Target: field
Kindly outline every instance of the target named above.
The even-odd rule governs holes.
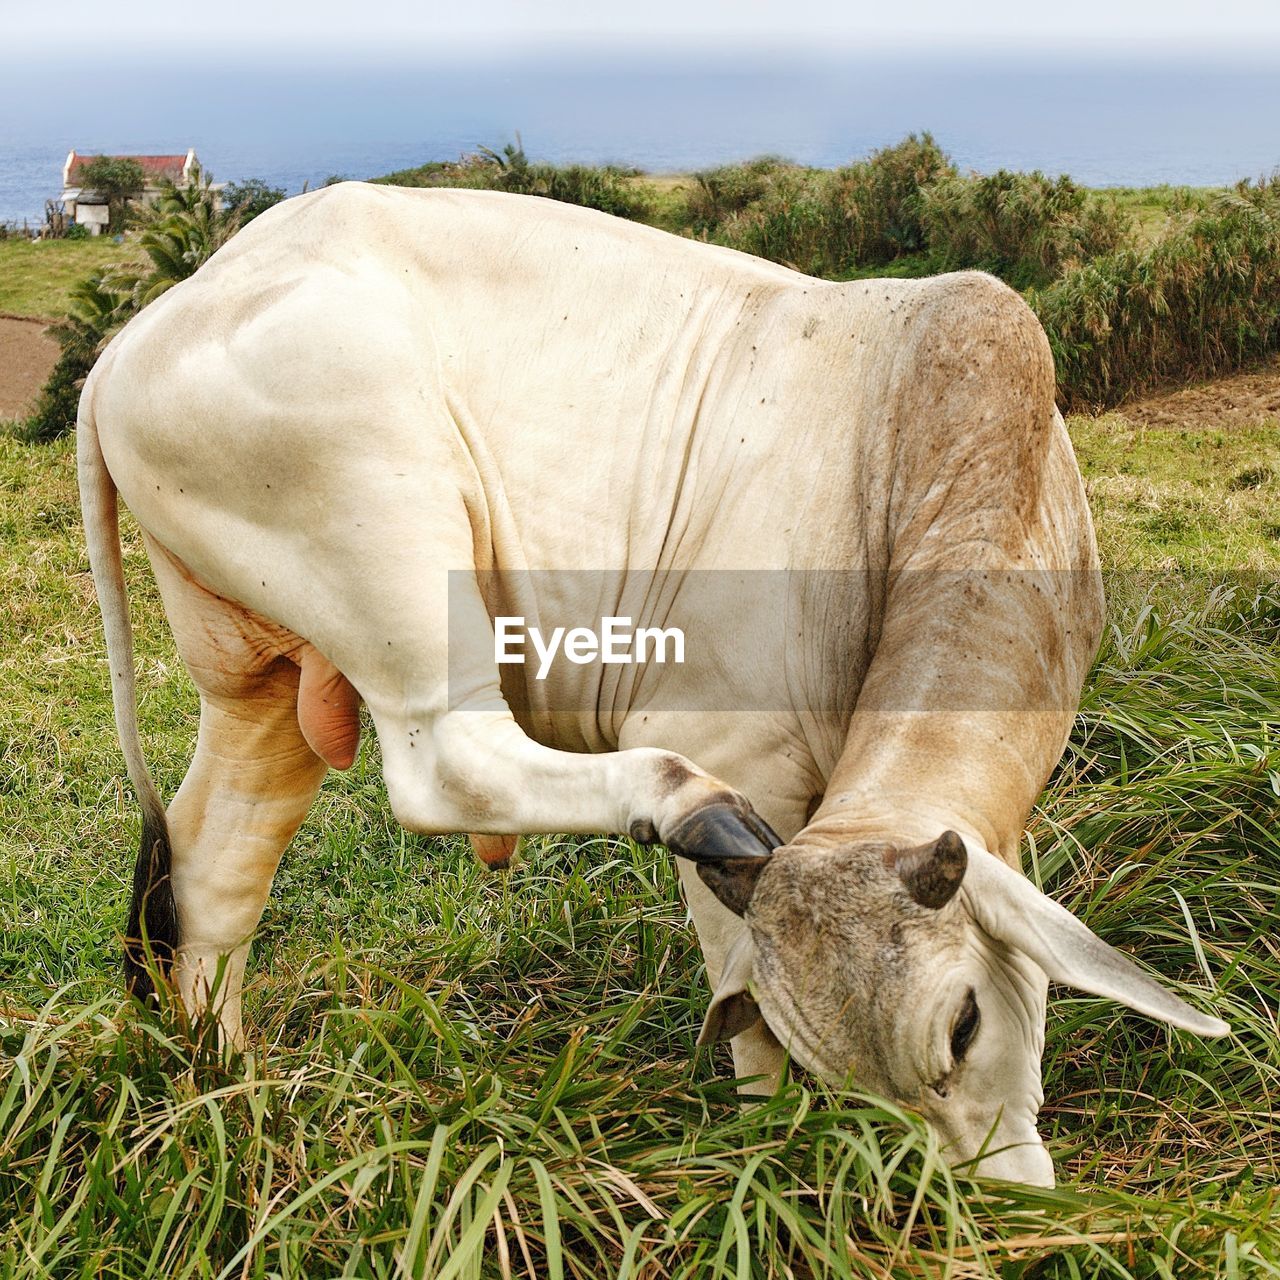
[[[1140,571],[1179,568],[1216,572],[1275,573],[1280,564],[1280,514],[1275,506],[1280,475],[1280,441],[1275,418],[1225,425],[1226,409],[1210,424],[1184,418],[1165,426],[1145,426],[1143,414],[1158,412],[1159,400],[1134,403],[1123,412],[1072,420],[1074,443],[1088,483],[1105,563]],[[1280,389],[1280,369],[1271,370],[1270,385]]]
[[[112,239],[76,240],[65,239],[34,243],[21,238],[0,238],[0,423],[9,417],[22,418],[31,410],[58,357],[59,348],[44,326],[65,316],[73,287],[93,272],[134,261],[138,251],[130,242],[117,245]]]
[[[55,240],[33,243],[21,238],[0,239],[0,314],[55,321],[65,313],[70,288],[92,272],[130,260],[135,252],[127,242],[119,246],[109,237],[84,240]]]
[[[1042,1120],[1061,1179],[1055,1193],[972,1182],[948,1171],[928,1130],[909,1113],[852,1090],[832,1093],[798,1070],[774,1099],[746,1113],[735,1102],[727,1052],[694,1055],[706,986],[668,857],[619,839],[536,838],[525,866],[503,877],[480,869],[463,840],[407,836],[390,817],[371,734],[351,772],[332,776],[281,867],[252,958],[246,1013],[255,1047],[244,1061],[223,1061],[200,1031],[142,1017],[121,999],[118,954],[138,822],[113,730],[102,638],[79,525],[72,442],[33,447],[0,435],[0,1186],[0,1276],[371,1276],[644,1278],[874,1277],[1149,1278],[1280,1276],[1280,1129],[1272,1090],[1280,1090],[1280,900],[1280,649],[1280,453],[1273,367],[1070,423],[1098,523],[1113,615],[1065,758],[1038,805],[1025,842],[1028,871],[1100,933],[1233,1023],[1231,1039],[1207,1044],[1065,990],[1051,1000]],[[172,648],[134,526],[124,522],[146,752],[163,793],[176,789],[195,741],[195,695]],[[58,298],[54,271],[9,305],[36,308]]]

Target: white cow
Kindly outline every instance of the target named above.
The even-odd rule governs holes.
[[[125,962],[133,990],[149,993],[138,940],[145,932],[191,1010],[204,1006],[216,966],[228,965],[215,1010],[228,1039],[241,1040],[240,985],[248,946],[279,860],[329,768],[352,762],[361,700],[374,723],[396,818],[414,832],[470,831],[480,856],[500,864],[522,832],[612,832],[663,842],[676,852],[715,993],[703,1038],[732,1037],[738,1073],[776,1079],[784,1050],[831,1082],[856,1081],[918,1109],[940,1129],[952,1158],[994,1175],[1050,1184],[1053,1170],[1035,1129],[1048,979],[1064,982],[1206,1036],[1228,1030],[1164,990],[1018,874],[1018,842],[1031,805],[1062,750],[1103,619],[1095,543],[1041,328],[1016,294],[984,274],[837,284],[560,203],[498,194],[343,185],[290,201],[262,217],[128,326],[99,361],[81,400],[79,461],[87,540],[105,621],[118,728],[145,820]],[[142,759],[116,517],[117,491],[139,520],[178,646],[202,697],[199,737],[192,766],[166,815]],[[596,623],[620,613],[686,634],[685,665],[558,664],[553,680],[494,660],[494,615]]]

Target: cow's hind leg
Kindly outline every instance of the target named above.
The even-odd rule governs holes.
[[[285,667],[260,680],[240,700],[203,696],[197,752],[168,813],[173,854],[172,880],[179,925],[179,946],[173,972],[182,1001],[192,1015],[205,1009],[213,992],[215,1013],[229,1043],[241,1043],[241,985],[252,934],[259,920],[280,858],[310,808],[326,768],[299,733],[295,709],[297,670]]]
[[[326,770],[325,761],[313,751],[299,724],[299,685],[306,682],[306,649],[291,635],[204,589],[167,553],[150,541],[148,547],[180,653],[201,695],[199,738],[193,761],[167,813],[172,851],[171,878],[180,931],[173,975],[184,1006],[194,1016],[212,1005],[227,1042],[241,1044],[241,984],[251,936],[259,920],[279,859],[309,810]]]

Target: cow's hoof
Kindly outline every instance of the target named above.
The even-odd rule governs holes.
[[[745,800],[736,797],[703,805],[677,822],[670,831],[664,835],[663,842],[673,853],[695,862],[719,862],[736,859],[766,857],[784,843]]]

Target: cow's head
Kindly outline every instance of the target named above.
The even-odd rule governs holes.
[[[836,1086],[850,1080],[923,1113],[945,1138],[949,1159],[985,1175],[1052,1186],[1053,1167],[1035,1126],[1042,1095],[1040,1075],[1048,979],[1115,1000],[1158,1020],[1210,1037],[1228,1033],[1227,1024],[1198,1012],[1166,990],[981,845],[948,831],[934,842],[912,848],[865,842],[826,850],[789,845],[768,858],[699,865],[699,872],[725,904],[744,916],[748,928],[728,959],[699,1043],[734,1036],[761,1017],[799,1063]]]

